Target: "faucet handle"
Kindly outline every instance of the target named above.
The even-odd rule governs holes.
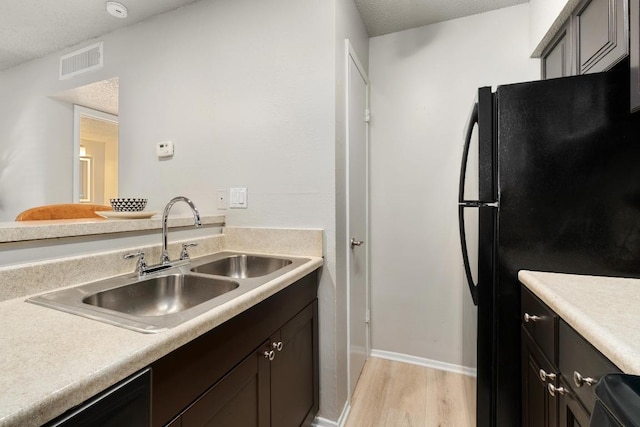
[[[136,271],[139,275],[143,275],[145,273],[147,266],[145,258],[145,255],[143,251],[138,251],[138,252],[126,254],[123,258],[125,259],[129,259],[137,257],[138,259],[136,267]]]
[[[190,257],[188,253],[188,248],[190,247],[194,247],[198,245],[197,243],[183,243],[182,245],[182,249],[181,253],[180,260],[186,260],[190,259]]]

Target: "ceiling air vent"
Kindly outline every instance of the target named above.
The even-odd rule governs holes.
[[[103,42],[100,42],[63,56],[60,59],[60,79],[66,79],[76,75],[103,67]]]

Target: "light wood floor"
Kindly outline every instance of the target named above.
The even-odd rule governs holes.
[[[459,374],[451,373],[409,364],[370,357],[366,363],[355,390],[349,415],[345,427],[429,427],[434,426],[471,427],[475,426],[476,398],[476,382],[475,378]]]

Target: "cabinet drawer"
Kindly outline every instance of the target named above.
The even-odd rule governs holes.
[[[604,375],[610,373],[620,373],[621,371],[610,361],[561,319],[559,327],[559,368],[564,380],[571,390],[582,402],[587,410],[591,412],[595,404],[594,385]],[[584,378],[581,382],[579,377]]]
[[[554,365],[557,365],[557,315],[552,311],[541,301],[527,289],[523,287],[521,294],[521,320],[524,327],[542,351],[547,359]]]

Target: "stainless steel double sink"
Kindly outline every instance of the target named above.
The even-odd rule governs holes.
[[[28,302],[101,321],[145,333],[157,333],[185,322],[241,295],[307,262],[307,258],[266,256],[231,252],[221,252],[210,256],[179,262],[159,272],[144,275],[130,274],[51,292],[29,298]]]

